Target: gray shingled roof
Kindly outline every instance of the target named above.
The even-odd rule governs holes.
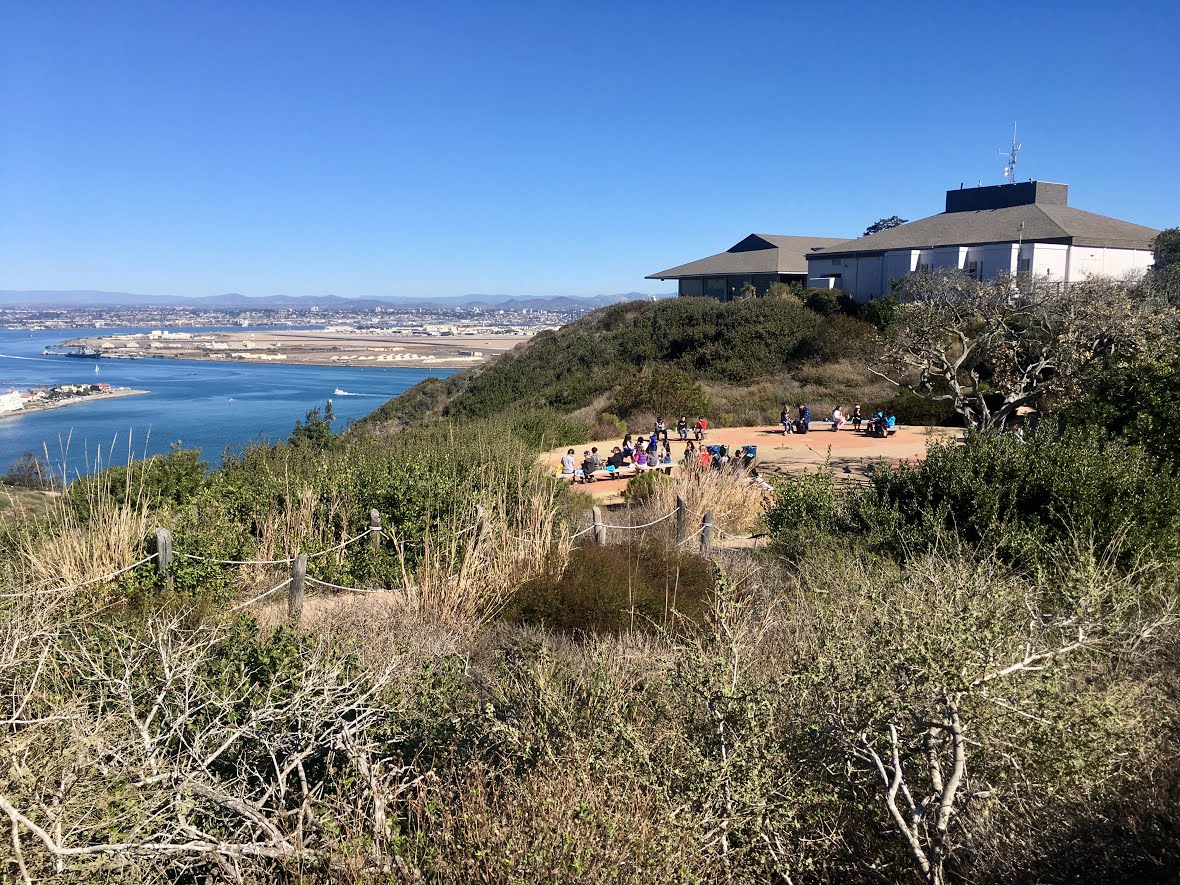
[[[983,210],[942,213],[869,236],[850,240],[824,248],[820,254],[824,256],[943,246],[1014,242],[1020,237],[1026,242],[1053,241],[1085,246],[1150,249],[1152,240],[1160,232],[1154,229],[1062,205],[1041,203]],[[1018,230],[1023,221],[1024,230]]]
[[[846,242],[839,238],[785,236],[762,234],[751,234],[725,252],[650,275],[646,279],[671,279],[683,277],[757,274],[807,274],[806,255],[818,247],[827,247]]]

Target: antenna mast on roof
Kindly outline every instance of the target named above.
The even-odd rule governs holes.
[[[1022,147],[1022,145],[1016,141],[1016,124],[1014,121],[1012,142],[1009,150],[1007,153],[1007,163],[1003,171],[1003,175],[1008,183],[1015,183],[1015,170],[1018,154]],[[1004,151],[999,151],[1003,155]]]

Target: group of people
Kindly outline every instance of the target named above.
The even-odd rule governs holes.
[[[626,433],[620,445],[613,447],[609,455],[603,458],[596,446],[584,451],[580,461],[571,447],[561,459],[560,477],[579,483],[591,483],[598,480],[595,474],[620,475],[622,471],[656,469],[671,475],[674,465],[668,429],[662,417],[657,417],[650,435],[634,437],[632,433]],[[731,454],[728,445],[705,445],[704,441],[708,428],[707,418],[700,416],[691,425],[686,416],[681,416],[675,425],[679,441],[686,443],[680,463],[685,469],[700,470],[751,469],[756,453],[756,446],[740,447]]]
[[[879,409],[872,418],[865,422],[863,418],[860,404],[855,405],[851,416],[844,415],[841,405],[837,404],[834,408],[829,419],[833,431],[838,431],[848,423],[858,432],[865,423],[867,435],[884,437],[896,431],[896,417],[892,411],[887,413]],[[803,434],[808,433],[811,420],[810,410],[805,404],[799,403],[794,417],[787,403],[783,405],[780,415],[780,423],[783,435],[796,433]]]

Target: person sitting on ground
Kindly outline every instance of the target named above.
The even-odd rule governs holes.
[[[888,435],[896,432],[896,417],[893,411],[891,409],[885,417],[885,434]]]
[[[860,430],[862,421],[861,408],[860,404],[856,404],[851,419],[851,423],[854,429],[858,431]]]
[[[707,431],[707,420],[702,416],[698,418],[694,428],[695,438],[698,442],[703,440]]]
[[[831,421],[833,431],[838,431],[843,424],[846,423],[839,404],[833,409]]]
[[[575,477],[575,462],[574,451],[571,447],[561,459],[561,474],[563,478],[572,479]]]
[[[794,429],[796,433],[805,434],[809,431],[810,417],[810,410],[805,404],[799,403],[797,409],[797,417],[794,423]]]
[[[756,469],[752,469],[749,474],[749,478],[754,485],[765,491],[769,491],[773,490],[773,486],[769,483],[765,481]]]
[[[677,420],[677,431],[680,440],[687,441],[689,436],[687,417],[683,415]]]

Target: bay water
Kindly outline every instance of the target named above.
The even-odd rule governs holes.
[[[36,331],[0,329],[0,392],[46,385],[108,383],[112,386],[149,390],[149,394],[79,403],[59,408],[0,417],[0,474],[26,451],[44,457],[46,448],[55,473],[71,475],[88,472],[100,458],[103,465],[125,463],[130,452],[135,458],[167,451],[173,442],[200,449],[204,459],[216,466],[227,447],[235,452],[254,440],[283,441],[309,410],[332,400],[337,431],[427,377],[446,377],[456,369],[267,365],[147,358],[135,360],[74,358],[41,354],[46,347],[77,337],[150,331],[141,327]],[[207,331],[185,327],[184,331]]]

